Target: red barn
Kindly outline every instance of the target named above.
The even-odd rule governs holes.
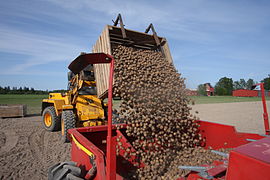
[[[237,90],[234,90],[233,92],[233,96],[244,97],[258,97],[259,95],[259,91],[257,90],[252,90],[241,89]]]
[[[210,83],[206,83],[204,84],[206,88],[206,92],[207,96],[213,96],[214,94],[214,89],[211,85]]]

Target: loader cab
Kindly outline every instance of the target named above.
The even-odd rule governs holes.
[[[95,77],[93,67],[93,65],[91,64],[89,65],[81,71],[80,71],[79,75],[79,79],[81,80],[88,81],[95,81]],[[68,74],[68,81],[72,81],[70,80],[76,75],[71,71],[69,71]]]
[[[95,77],[94,72],[93,64],[89,64],[88,66],[83,69],[80,73],[80,78],[81,80],[90,81],[95,81]]]
[[[97,95],[97,92],[95,78],[93,64],[89,64],[88,66],[81,71],[79,75],[79,79],[83,81],[84,83],[83,87],[78,91],[78,94],[81,95]]]
[[[97,92],[95,78],[93,64],[90,64],[82,70],[76,75],[71,71],[68,72],[68,79],[69,83],[68,86],[68,90],[70,90],[72,84],[71,83],[72,79],[76,76],[78,76],[78,80],[82,82],[82,86],[81,87],[78,91],[78,94],[81,95],[97,95]]]
[[[67,75],[68,77],[68,81],[72,81],[71,80],[75,75],[73,72],[69,71]]]
[[[79,95],[97,95],[97,91],[96,87],[92,86],[87,86],[89,87],[82,87],[78,92]]]

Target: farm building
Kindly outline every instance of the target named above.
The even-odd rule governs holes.
[[[186,94],[189,96],[198,96],[198,91],[195,89],[186,89]]]
[[[237,89],[239,90],[234,90],[233,92],[233,96],[242,97],[260,97],[261,95],[261,91],[259,90],[251,90],[241,89]],[[265,96],[270,96],[270,92],[269,91],[265,91]]]
[[[204,84],[206,88],[206,92],[207,96],[213,96],[214,94],[214,89],[211,85],[210,83],[206,83]]]

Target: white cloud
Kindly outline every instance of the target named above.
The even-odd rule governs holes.
[[[191,41],[194,43],[200,43],[205,44],[218,42],[219,40],[230,36],[234,33],[250,32],[259,31],[269,19],[268,7],[262,4],[249,2],[237,1],[233,2],[221,1],[192,0],[188,1],[148,1],[96,0],[84,0],[78,1],[68,0],[64,1],[60,0],[49,0],[47,1],[65,10],[70,12],[70,16],[84,17],[91,21],[102,24],[105,23],[112,23],[107,19],[115,19],[118,13],[122,13],[124,21],[127,28],[143,31],[152,22],[156,27],[157,33],[170,38],[168,39]],[[217,33],[224,33],[224,35],[217,36]]]
[[[4,27],[6,26],[1,26],[0,31],[0,51],[5,52],[25,55],[29,58],[23,60],[23,58],[19,64],[9,68],[1,70],[0,74],[18,74],[22,73],[25,74],[28,69],[34,66],[38,65],[47,64],[56,61],[68,61],[76,55],[77,55],[83,50],[85,50],[85,48],[75,44],[71,39],[65,38],[60,36],[58,37],[46,36],[40,35],[24,32],[18,30],[14,30],[14,28]],[[1,59],[0,62],[4,64],[5,59]]]

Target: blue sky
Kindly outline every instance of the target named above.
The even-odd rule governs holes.
[[[183,1],[179,0],[165,1],[147,1],[139,0],[135,1],[84,0],[34,0],[18,1],[14,0],[6,1],[1,0],[0,6],[0,86],[26,86],[44,90],[65,89],[67,85],[67,65],[81,52],[90,52],[93,45],[106,24],[112,24],[112,19],[115,19],[118,13],[122,14],[126,28],[143,32],[149,24],[153,23],[159,36],[166,37],[169,43],[175,66],[186,80],[187,88],[196,88],[198,84],[209,82],[213,85],[222,77],[226,76],[235,80],[252,78],[256,81],[260,81],[270,73],[270,1],[256,0],[217,0],[213,1],[207,0],[195,0]]]

